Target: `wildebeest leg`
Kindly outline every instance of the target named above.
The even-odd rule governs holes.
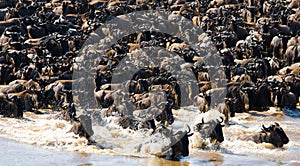
[[[74,103],[73,103],[69,105],[69,115],[71,119],[74,119],[76,115],[76,111]]]
[[[4,109],[5,113],[4,112],[4,117],[9,117],[13,118],[17,117],[17,112],[18,108],[17,108],[16,104],[12,103],[8,103]]]
[[[173,114],[171,109],[167,111],[166,114],[167,114],[166,117],[167,115],[167,120],[168,124],[172,124],[174,121],[174,119]]]
[[[153,133],[155,131],[156,127],[154,119],[150,120],[149,121],[151,129],[153,129]]]
[[[18,108],[17,112],[17,116],[18,118],[22,118],[23,116],[23,110]]]
[[[232,102],[234,101],[230,101],[228,102],[228,106],[230,113],[230,117],[234,117],[235,116],[235,112],[233,108],[233,103]]]

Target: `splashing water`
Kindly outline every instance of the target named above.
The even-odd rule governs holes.
[[[108,156],[113,156],[118,160],[109,162],[113,163],[118,162],[125,156],[132,156],[126,159],[129,164],[134,162],[147,165],[157,163],[161,164],[166,162],[173,163],[179,163],[174,161],[167,161],[153,156],[161,155],[160,153],[165,151],[164,146],[169,143],[167,138],[163,139],[156,136],[151,136],[152,130],[145,129],[145,130],[134,131],[130,129],[124,129],[115,123],[112,117],[105,119],[107,122],[93,128],[98,142],[104,149],[98,146],[90,145],[88,147],[86,138],[81,138],[73,133],[68,132],[73,125],[67,121],[49,119],[50,114],[38,115],[26,112],[22,120],[18,119],[4,118],[0,118],[0,137],[6,138],[29,144],[36,145],[45,149],[54,150],[53,155],[58,156],[64,151],[74,155],[74,152],[91,154],[95,159],[94,161],[109,158]],[[204,149],[190,148],[190,156],[181,159],[181,163],[190,165],[207,164],[211,163],[220,164],[250,164],[254,162],[260,165],[295,164],[300,164],[300,120],[298,115],[292,112],[280,111],[273,108],[264,112],[251,111],[247,113],[240,113],[230,119],[230,125],[223,128],[225,140],[215,148],[207,142],[208,146]],[[282,148],[275,148],[270,144],[267,143],[257,144],[251,141],[245,141],[240,138],[251,134],[260,130],[262,123],[266,126],[277,121],[286,133],[291,141]],[[188,124],[192,126],[191,122],[197,122],[197,117],[201,117],[194,107],[186,107],[178,110],[174,110],[175,122],[172,126],[175,129],[184,124]],[[92,154],[102,154],[96,156]],[[47,154],[48,152],[40,152]],[[134,156],[139,158],[131,158]],[[17,148],[12,146],[12,149]]]

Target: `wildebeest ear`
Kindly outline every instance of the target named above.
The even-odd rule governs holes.
[[[202,124],[204,124],[204,118],[202,118]]]
[[[275,121],[275,125],[279,127],[280,125],[276,122]]]

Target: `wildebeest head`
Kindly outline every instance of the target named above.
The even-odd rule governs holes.
[[[212,142],[216,140],[219,142],[223,142],[224,140],[223,132],[221,128],[225,126],[220,124],[223,122],[223,118],[221,116],[221,121],[217,120],[219,119],[213,120],[206,122],[205,123],[203,118],[201,122],[196,125],[194,130],[199,132],[202,137],[205,138],[210,138]]]
[[[266,133],[267,133],[267,137],[266,142],[273,144],[276,147],[281,147],[289,142],[289,139],[286,134],[283,130],[278,123],[275,122],[275,124],[271,125],[267,128],[263,125],[262,126],[262,131]]]
[[[174,134],[174,139],[176,139],[176,137],[180,137],[180,139],[173,145],[172,146],[172,158],[173,160],[177,160],[179,156],[188,156],[189,154],[189,141],[188,137],[192,136],[193,134],[191,131],[189,126],[187,126],[188,129],[184,131],[179,131]]]

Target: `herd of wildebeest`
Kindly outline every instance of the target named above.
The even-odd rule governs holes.
[[[204,119],[193,127],[194,132],[199,131],[207,124],[215,128],[203,135],[220,143],[224,140],[221,123],[228,124],[229,119],[237,113],[246,112],[250,110],[267,111],[271,107],[294,110],[299,103],[300,87],[300,0],[215,0],[211,1],[169,0],[165,1],[137,0],[124,1],[114,0],[107,1],[103,0],[1,0],[0,5],[0,99],[0,112],[3,117],[22,118],[24,110],[42,114],[41,109],[52,109],[60,114],[56,117],[71,121],[75,124],[71,130],[80,135],[89,138],[93,133],[91,126],[93,116],[99,114],[103,117],[108,116],[120,116],[118,123],[121,127],[136,130],[144,127],[153,129],[153,134],[160,132],[175,121],[172,110],[191,104],[199,108],[199,114],[214,109],[224,115],[219,119],[208,121]],[[86,99],[82,91],[72,91],[72,84],[83,84],[85,78],[72,79],[73,65],[78,58],[80,50],[90,35],[97,36],[94,31],[104,23],[120,15],[138,11],[155,9],[165,10],[174,15],[182,15],[205,32],[198,37],[199,42],[212,41],[217,50],[217,57],[222,60],[222,65],[212,68],[202,63],[203,55],[198,54],[189,44],[169,34],[153,31],[138,32],[124,37],[114,44],[101,58],[95,68],[94,83],[94,99],[100,109],[89,117],[76,115],[76,101]],[[111,84],[111,81],[120,60],[126,56],[134,60],[141,49],[148,47],[160,47],[179,55],[185,62],[178,67],[186,72],[179,81],[175,71],[167,71],[169,65],[179,62],[174,59],[162,56],[161,66],[146,66],[138,71],[130,81]],[[265,142],[270,143],[277,147],[281,147],[290,141],[278,123],[276,122],[268,127],[263,126],[261,131],[252,135],[251,139],[257,143]],[[173,153],[172,160],[189,154],[189,138],[192,134],[188,132],[172,146]],[[139,111],[152,112],[153,118],[146,121],[141,121],[133,115],[140,115]],[[215,103],[211,99],[212,93],[226,92],[222,103]],[[209,70],[215,70],[218,75],[218,83],[210,79]],[[123,70],[136,70],[135,64],[129,64]],[[130,91],[126,94],[116,89],[125,87]],[[81,60],[90,55],[80,53]],[[195,80],[186,80],[190,75]],[[127,94],[128,100],[124,100]]]

